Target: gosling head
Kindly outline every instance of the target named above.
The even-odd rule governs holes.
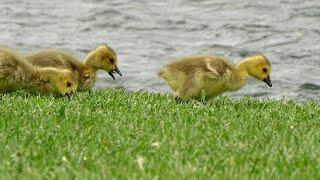
[[[69,70],[66,69],[62,70],[56,70],[56,73],[53,74],[49,80],[49,82],[61,95],[66,96],[69,98],[70,98],[70,96],[76,92],[78,87],[78,82],[76,76]]]
[[[117,65],[118,61],[117,56],[114,50],[106,44],[103,44],[99,46],[94,50],[95,58],[94,66],[98,69],[101,69],[107,71],[110,76],[115,80],[115,78],[113,74],[116,73],[122,76],[122,74],[118,68]]]
[[[263,81],[271,87],[272,87],[272,83],[270,78],[271,74],[272,71],[270,62],[268,60],[265,56],[261,55],[256,55],[247,59],[246,61],[248,61],[248,74],[262,81]]]

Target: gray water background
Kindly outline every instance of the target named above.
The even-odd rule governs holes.
[[[264,83],[251,78],[242,90],[227,94],[233,97],[251,96],[260,98],[293,99],[303,101],[311,99],[320,100],[320,0],[270,0],[266,1],[254,0],[239,0],[235,1],[221,0],[183,0],[159,1],[141,0],[137,1],[123,0],[0,0],[0,45],[10,47],[24,54],[43,49],[59,49],[73,54],[82,60],[87,53],[101,43],[106,42],[117,52],[119,60],[119,66],[124,75],[113,80],[104,72],[99,72],[96,88],[118,87],[136,91],[141,90],[156,92],[166,92],[170,91],[163,81],[157,78],[156,71],[169,60],[193,54],[213,54],[225,57],[236,63],[245,56],[260,52],[266,55],[272,63],[273,71],[272,77],[273,87],[269,88]]]

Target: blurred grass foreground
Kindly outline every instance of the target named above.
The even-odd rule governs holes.
[[[23,92],[4,95],[0,101],[0,179],[10,179],[14,178],[25,179],[61,178],[66,179],[104,179],[109,178],[154,179],[182,179],[186,178],[199,179],[215,178],[220,179],[249,178],[284,179],[288,178],[301,179],[320,179],[320,109],[318,104],[312,103],[299,104],[293,101],[259,100],[248,98],[233,100],[223,96],[206,102],[193,101],[185,103],[176,103],[171,95],[106,89],[87,93],[79,93],[70,99],[28,94]]]

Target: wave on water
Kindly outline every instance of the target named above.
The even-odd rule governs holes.
[[[309,90],[320,90],[320,85],[315,84],[313,83],[308,82],[304,83],[300,85],[299,86],[300,89]]]

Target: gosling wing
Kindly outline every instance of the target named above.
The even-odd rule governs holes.
[[[207,72],[205,73],[206,77],[210,78],[211,79],[219,79],[224,77],[226,73],[233,69],[232,65],[229,64],[229,63],[222,59],[218,57],[207,57],[209,58],[205,58],[204,63],[205,61],[205,67]]]

